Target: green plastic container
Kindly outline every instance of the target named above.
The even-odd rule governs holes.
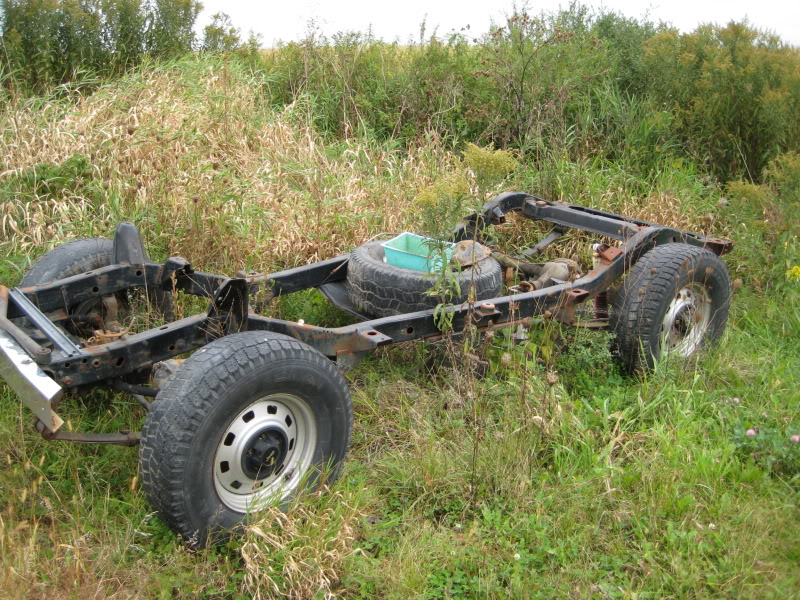
[[[435,249],[440,242],[435,240],[408,232],[404,232],[398,236],[381,244],[384,249],[385,262],[393,266],[428,273],[441,269],[441,256]],[[449,263],[454,243],[445,248],[445,254]]]

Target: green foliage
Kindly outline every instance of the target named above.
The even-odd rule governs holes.
[[[768,472],[787,477],[791,477],[800,474],[800,424],[793,427],[747,427],[743,425],[736,428],[734,432],[734,442],[738,450]]]
[[[434,239],[446,239],[459,221],[465,214],[470,190],[467,175],[462,168],[456,168],[436,180],[429,186],[420,192],[413,202],[420,212],[421,232]]]
[[[795,291],[785,274],[800,263],[800,178],[800,161],[795,153],[788,153],[771,160],[764,172],[765,183],[757,184],[739,181],[730,182],[727,187],[730,204],[730,226],[737,243],[731,256],[742,265],[738,270],[745,278],[745,282],[761,290],[771,289],[773,293],[794,295]]]
[[[598,46],[598,41],[591,31],[591,17],[587,8],[574,4],[568,9],[552,14],[531,15],[524,7],[508,17],[503,25],[493,29],[481,43],[481,75],[487,80],[490,93],[485,99],[492,114],[486,125],[488,136],[501,147],[512,145],[539,158],[551,153],[561,154],[570,142],[571,115],[574,100],[587,94],[598,84],[605,69],[606,54]]]
[[[650,75],[649,86],[653,99],[675,114],[677,131],[693,158],[706,165],[723,180],[738,176],[757,178],[768,160],[784,150],[796,148],[800,142],[800,125],[795,117],[800,101],[800,75],[797,52],[773,36],[761,33],[744,23],[731,23],[724,27],[706,25],[689,34],[679,34],[674,30],[662,31],[643,43],[645,65]]]
[[[326,327],[337,327],[351,324],[356,320],[352,316],[339,309],[330,303],[319,290],[311,289],[281,297],[275,300],[275,311],[280,318],[285,320],[296,321],[302,320],[310,324]]]
[[[463,152],[464,165],[475,174],[477,184],[482,191],[497,184],[516,170],[519,164],[511,152],[489,148],[483,148],[471,143],[467,143]]]
[[[76,190],[92,179],[93,174],[87,157],[77,153],[59,165],[43,163],[22,172],[8,179],[0,190],[0,193],[9,194],[22,200],[37,199],[42,196],[56,197],[60,193],[70,190]]]
[[[800,104],[797,54],[776,40],[744,24],[701,28],[690,34],[605,12],[595,14],[577,4],[559,12],[534,15],[521,8],[473,45],[459,34],[443,40],[432,37],[406,47],[377,41],[367,35],[348,33],[329,39],[313,34],[301,43],[291,43],[265,55],[263,68],[278,76],[267,92],[274,103],[286,104],[301,96],[310,98],[318,127],[336,136],[362,133],[411,141],[432,130],[453,143],[470,142],[517,148],[537,161],[553,156],[625,158],[631,167],[645,174],[658,171],[664,163],[682,155],[705,165],[721,180],[744,176],[757,179],[770,158],[800,145],[800,126],[794,116]]]
[[[202,50],[213,52],[226,52],[238,49],[241,45],[240,33],[239,29],[234,27],[228,15],[224,13],[216,13],[212,18],[211,23],[204,28]]]
[[[605,332],[595,332],[579,328],[572,331],[563,332],[560,345],[552,361],[556,371],[563,374],[564,383],[575,396],[591,397],[600,389],[623,383],[618,367],[610,351],[611,337]]]
[[[644,95],[647,91],[649,78],[647,68],[642,51],[643,44],[653,36],[658,29],[655,25],[645,20],[640,21],[634,18],[629,18],[617,13],[609,12],[600,14],[594,22],[592,30],[595,35],[606,44],[613,64],[613,74],[617,88],[623,93],[633,95]]]
[[[722,345],[679,371],[668,365],[646,379],[623,378],[610,360],[607,335],[535,321],[521,344],[510,330],[497,330],[483,342],[463,345],[491,362],[486,378],[475,379],[466,363],[432,378],[418,343],[381,348],[349,374],[356,420],[348,463],[332,494],[299,498],[287,515],[271,514],[248,539],[218,550],[189,553],[151,510],[139,486],[135,450],[44,442],[29,424],[29,414],[10,390],[0,387],[0,588],[11,598],[64,597],[231,598],[261,596],[372,598],[789,598],[800,589],[797,504],[800,407],[800,283],[793,275],[800,266],[800,161],[790,122],[781,140],[746,117],[730,118],[692,100],[704,96],[695,67],[729,46],[700,32],[687,65],[640,51],[682,37],[644,22],[577,12],[504,24],[493,40],[425,39],[405,47],[357,35],[313,39],[261,54],[252,44],[228,57],[202,56],[136,69],[85,98],[30,99],[4,104],[6,152],[0,187],[3,232],[0,282],[9,286],[48,244],[109,233],[119,218],[135,219],[160,258],[183,253],[202,270],[276,269],[335,254],[380,232],[412,227],[444,235],[482,196],[504,187],[732,238],[736,247],[725,259],[738,286]],[[125,394],[65,398],[59,408],[73,431],[139,430],[146,413]],[[271,315],[333,327],[351,321],[313,290],[275,299]],[[696,120],[705,109],[723,129],[718,149],[739,144],[755,162],[747,168],[702,155],[712,127]],[[751,62],[739,73],[754,84],[753,68],[790,59],[783,48],[744,38],[735,43]],[[138,3],[108,2],[107,22],[139,48]],[[542,235],[513,223],[498,229],[497,243],[517,249]],[[557,250],[589,262],[587,238],[569,236]],[[546,123],[512,122],[521,105],[534,108]],[[503,90],[502,72],[523,96],[520,106]],[[34,52],[34,71],[48,74],[50,65]],[[793,79],[778,73],[770,82],[772,92]],[[760,95],[742,95],[749,108],[770,96]],[[667,102],[669,90],[685,95],[686,104]],[[717,97],[716,111],[733,110]]]
[[[779,200],[786,203],[793,203],[800,208],[800,153],[793,151],[778,156],[769,163],[764,171],[764,178],[766,182],[774,186],[776,189]]]
[[[436,326],[443,333],[448,333],[452,328],[454,314],[448,308],[454,297],[460,295],[461,291],[461,287],[456,273],[448,263],[442,245],[438,251],[434,248],[434,253],[440,255],[441,267],[438,271],[434,272],[432,284],[428,294],[439,299],[439,304],[435,306],[433,315]]]
[[[179,56],[195,48],[215,52],[233,52],[250,70],[263,72],[264,98],[275,107],[306,103],[317,130],[336,137],[359,136],[410,143],[433,134],[452,146],[468,143],[518,149],[529,160],[624,158],[640,174],[654,173],[676,157],[690,158],[724,181],[740,178],[758,179],[771,159],[800,147],[800,80],[797,51],[745,23],[703,27],[684,35],[669,27],[575,4],[556,12],[535,14],[519,8],[480,39],[470,39],[460,32],[443,38],[422,33],[418,42],[404,45],[376,40],[371,33],[343,32],[327,38],[314,29],[305,39],[260,53],[255,37],[242,44],[239,31],[224,13],[215,14],[198,41],[192,31],[200,6],[196,0],[90,0],[2,0],[3,64],[5,73],[24,88],[41,91],[66,82],[91,82],[94,75],[114,76],[145,58]]]
[[[190,51],[195,43],[194,25],[202,4],[194,0],[1,0],[0,7],[2,18],[2,64],[16,86],[38,92],[69,82],[87,82],[87,77],[118,75],[126,69],[141,63],[145,56],[168,58],[182,55]]]

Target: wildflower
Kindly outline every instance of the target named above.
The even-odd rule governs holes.
[[[515,553],[513,556],[514,560],[520,560],[521,556],[520,553]]]
[[[751,428],[746,431],[746,435],[750,437],[757,435],[757,430],[753,428]]]
[[[794,443],[800,443],[800,435],[795,434],[790,437],[790,441]]]
[[[790,269],[786,271],[786,278],[789,280],[800,281],[800,265],[796,265]]]

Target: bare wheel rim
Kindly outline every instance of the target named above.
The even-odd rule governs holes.
[[[681,288],[672,299],[662,322],[661,331],[661,346],[662,354],[668,354],[686,357],[690,356],[700,349],[710,326],[711,318],[711,298],[708,290],[704,284],[693,282]]]
[[[273,394],[259,399],[244,409],[232,420],[219,440],[214,460],[213,475],[215,489],[221,501],[230,509],[242,513],[253,512],[284,499],[296,489],[309,469],[316,449],[316,426],[311,408],[303,399],[290,394]]]

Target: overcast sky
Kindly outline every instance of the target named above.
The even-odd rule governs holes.
[[[245,37],[250,29],[261,35],[264,48],[274,46],[279,40],[296,41],[304,36],[312,19],[322,32],[329,35],[341,31],[365,31],[371,26],[374,33],[385,40],[405,42],[410,38],[418,39],[420,25],[425,18],[429,34],[436,27],[441,35],[469,26],[469,33],[477,36],[487,31],[492,20],[498,22],[513,9],[514,0],[393,0],[389,2],[378,0],[295,0],[274,2],[262,0],[201,0],[204,6],[199,22],[201,29],[215,12],[226,12]],[[713,22],[723,25],[732,20],[747,19],[755,26],[778,34],[787,42],[800,47],[800,0],[675,0],[656,2],[629,0],[589,0],[583,4],[616,11],[630,17],[648,16],[652,20],[669,22],[683,31],[692,31],[698,24]],[[556,0],[540,0],[529,2],[530,12],[556,9],[567,2]]]

